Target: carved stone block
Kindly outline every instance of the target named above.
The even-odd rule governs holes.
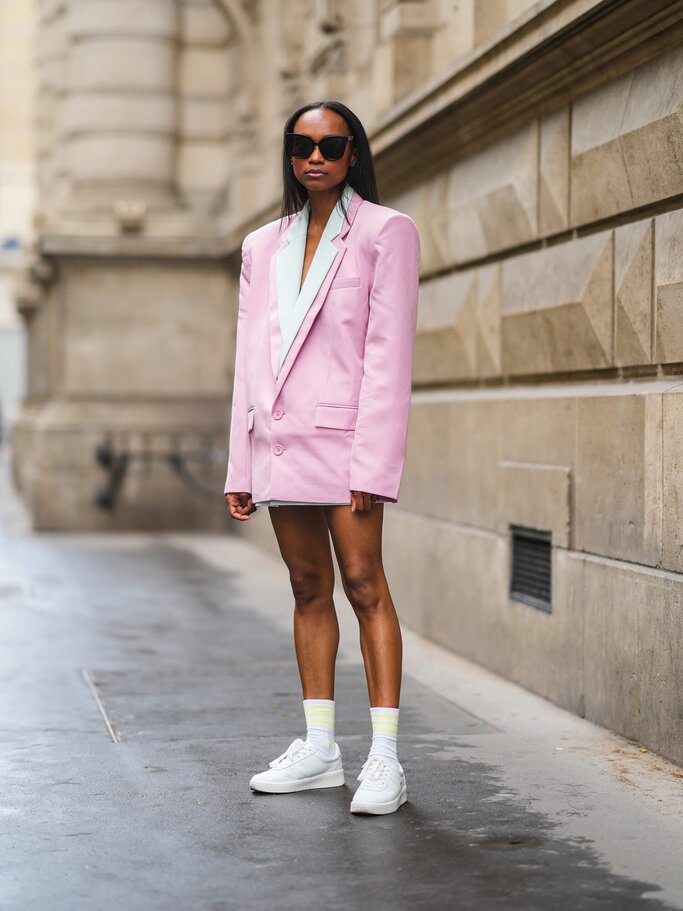
[[[568,226],[569,182],[569,108],[565,108],[542,119],[540,125],[539,209],[539,231],[542,235],[564,230]]]
[[[579,225],[683,192],[683,124],[681,118],[683,99],[683,47],[675,47],[617,79],[594,90],[573,102],[571,150],[571,224]]]
[[[518,374],[545,373],[609,366],[612,362],[612,314],[613,304],[612,271],[612,232],[604,232],[506,260],[502,267],[502,368],[505,373]]]
[[[432,382],[480,376],[495,375],[500,372],[500,269],[497,264],[487,267],[453,274],[427,282],[422,287],[418,317],[418,326],[414,352],[414,378],[416,382]]]
[[[615,332],[615,361],[619,366],[651,363],[653,244],[653,222],[650,219],[619,227],[615,231]]]
[[[678,388],[663,395],[663,463],[662,467],[663,485],[662,507],[663,511],[663,566],[668,569],[683,573],[683,381]]]
[[[578,404],[576,471],[576,549],[653,566],[660,566],[662,547],[662,395],[633,394],[596,397],[579,397]]]
[[[678,210],[655,218],[655,272],[656,316],[656,362],[683,361],[683,210]]]
[[[448,237],[450,258],[453,263],[461,263],[529,241],[537,236],[538,148],[538,128],[533,122],[516,133],[487,147],[479,153],[455,164],[450,170],[447,204],[448,208]]]

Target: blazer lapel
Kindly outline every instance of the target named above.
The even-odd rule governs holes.
[[[311,305],[322,285],[339,252],[333,242],[323,236],[320,240],[301,291],[297,294],[298,285],[300,280],[305,250],[305,236],[298,243],[294,242],[278,255],[278,277],[282,266],[286,271],[289,260],[293,260],[293,275],[286,275],[283,289],[278,280],[278,297],[282,342],[279,360],[279,370]],[[290,251],[294,251],[293,255],[287,256]]]
[[[278,368],[275,372],[276,378],[276,394],[278,394],[287,377],[324,302],[329,288],[342,261],[347,248],[346,237],[363,198],[353,191],[347,205],[348,220],[344,217],[340,232],[334,238],[321,237],[315,256],[295,305],[291,320],[280,334],[281,343],[273,360]],[[285,256],[285,262],[293,262],[293,253],[292,260]],[[278,258],[287,251],[283,250],[278,254]],[[304,248],[305,244],[305,227],[304,229]],[[299,281],[301,272],[299,265]]]
[[[304,219],[303,229],[304,247],[307,224],[307,211],[303,210],[284,231],[277,248],[271,257],[269,267],[269,327],[271,362],[274,379],[278,375],[280,353],[282,342],[282,332],[279,311],[279,297],[287,294],[289,285],[285,279],[286,271],[294,268],[294,258],[296,246],[290,254],[290,240],[293,236],[300,236]],[[280,257],[286,255],[286,260],[279,269]]]

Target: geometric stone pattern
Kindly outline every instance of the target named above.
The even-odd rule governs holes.
[[[568,223],[569,185],[568,148],[570,133],[569,107],[566,107],[540,120],[539,197],[539,234],[548,235],[566,229]]]
[[[620,77],[575,100],[572,107],[571,164],[571,224],[578,225],[675,195],[683,191],[683,47],[675,47]]]
[[[424,336],[419,342],[415,383],[469,380],[499,375],[519,376],[683,361],[683,231],[681,210],[614,226],[597,234],[570,238],[527,253],[519,248],[535,240],[683,192],[683,48],[672,48],[621,76],[460,161],[431,173],[420,183],[389,202],[414,217],[420,231],[422,250]],[[479,291],[474,269],[482,259],[508,252],[502,260],[501,306],[491,308],[484,332],[473,316]],[[476,357],[482,336],[489,341],[490,357]],[[443,339],[437,339],[440,314]],[[445,271],[459,267],[450,279]]]
[[[618,227],[615,231],[615,334],[615,361],[619,366],[651,363],[652,333],[653,231],[652,219]]]
[[[454,266],[449,246],[449,220],[451,216],[446,204],[449,182],[449,172],[443,171],[422,182],[412,189],[390,199],[387,203],[395,208],[410,215],[416,223],[420,237],[421,269],[423,273],[429,274]]]
[[[498,374],[500,367],[500,313],[499,267],[494,265],[476,270],[451,274],[423,285],[418,316],[418,325],[414,353],[414,381],[420,383]]]
[[[422,270],[428,272],[463,264],[525,243],[537,237],[538,182],[538,128],[532,123],[501,141],[491,144],[479,154],[460,161],[447,169],[437,171],[413,189],[390,200],[391,205],[411,215],[417,224],[420,235]]]
[[[655,283],[656,305],[656,362],[665,363],[675,361],[683,361],[683,211],[679,210],[655,218]]]
[[[477,304],[476,277],[472,271],[452,274],[443,279],[437,279],[423,286],[418,311],[418,324],[414,352],[414,366],[413,377],[415,382],[437,382],[454,378],[458,379],[476,376],[476,358],[474,316]]]
[[[655,362],[683,361],[683,212],[677,211],[519,255],[487,266],[449,273],[421,283],[414,383],[453,381],[501,375],[529,375],[653,363],[651,334],[656,326]],[[442,189],[435,180],[391,202],[421,223],[422,268],[441,266],[447,255],[438,209],[431,220],[426,215]],[[657,292],[653,300],[653,281]]]
[[[543,373],[610,366],[612,362],[612,321],[613,299],[612,276],[612,232],[603,232],[591,236],[507,260],[502,267],[501,327],[503,372],[513,374]]]
[[[653,363],[651,334],[656,325],[655,362],[683,361],[683,212],[677,211],[502,260],[485,266],[450,273],[422,282],[415,353],[414,383],[418,384],[509,375],[561,372]],[[443,261],[445,248],[429,244],[439,220],[422,218],[422,263]],[[435,198],[431,183],[394,203],[419,221],[426,200]],[[656,320],[653,299],[653,282],[656,289]]]
[[[518,132],[490,145],[480,153],[454,165],[450,170],[448,178],[448,238],[450,258],[454,264],[460,264],[531,240],[537,235],[538,151],[538,131],[536,123],[531,123]]]

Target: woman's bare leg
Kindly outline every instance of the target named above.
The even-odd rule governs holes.
[[[339,641],[339,628],[333,600],[334,570],[327,523],[324,508],[319,506],[281,506],[268,508],[282,558],[288,567],[295,604],[294,617],[294,637],[296,654],[304,699],[334,699],[334,682],[335,664]]]
[[[381,546],[384,506],[376,502],[369,511],[352,512],[348,506],[325,506],[325,512],[340,570],[343,587],[359,621],[361,646],[371,706],[399,707],[402,667],[402,640],[400,626],[383,568]]]

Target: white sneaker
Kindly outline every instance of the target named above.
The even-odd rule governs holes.
[[[254,775],[249,782],[252,790],[270,793],[288,793],[302,790],[334,787],[344,785],[344,775],[340,749],[336,743],[333,757],[329,760],[314,746],[307,740],[295,739],[284,753],[269,763],[270,769]]]
[[[401,805],[407,801],[407,790],[405,776],[402,767],[398,767],[381,756],[370,756],[366,761],[358,778],[361,784],[355,793],[350,808],[351,813],[387,814],[395,812]]]

